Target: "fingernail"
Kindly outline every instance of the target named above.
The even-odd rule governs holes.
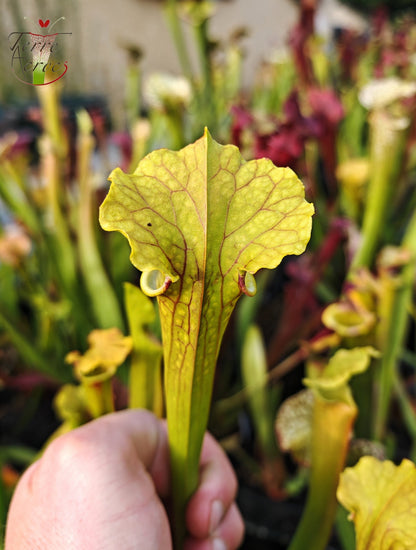
[[[211,506],[210,521],[209,526],[211,534],[216,530],[220,523],[223,517],[224,513],[224,507],[223,503],[219,500],[214,500]],[[226,547],[219,547],[214,550],[222,550]]]
[[[215,550],[227,550],[227,547],[225,543],[222,539],[218,538],[214,538],[212,542],[212,549]]]

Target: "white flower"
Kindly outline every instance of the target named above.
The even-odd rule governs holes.
[[[144,84],[143,91],[144,98],[149,106],[158,109],[169,106],[187,106],[190,102],[192,93],[190,84],[188,80],[181,76],[175,76],[164,73],[152,73],[147,79]]]
[[[405,81],[396,77],[390,77],[381,79],[373,80],[363,87],[359,93],[359,100],[362,105],[369,110],[386,108],[396,101],[413,96],[416,92],[416,82],[411,82]]]

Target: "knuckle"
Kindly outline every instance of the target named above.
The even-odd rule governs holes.
[[[45,452],[42,461],[48,465],[51,462],[54,468],[58,470],[70,468],[72,469],[82,465],[84,467],[88,464],[93,453],[94,443],[82,430],[75,430],[59,437],[50,443]]]

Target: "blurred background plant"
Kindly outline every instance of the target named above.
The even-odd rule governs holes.
[[[146,153],[161,146],[177,149],[199,137],[206,125],[216,140],[237,145],[246,159],[269,157],[276,165],[292,167],[305,184],[307,199],[316,206],[311,243],[303,256],[284,260],[280,271],[259,273],[256,297],[242,297],[224,339],[216,377],[210,427],[230,454],[242,483],[240,502],[247,524],[246,548],[260,548],[259,536],[266,548],[287,548],[300,514],[308,485],[312,496],[323,486],[321,510],[332,509],[324,534],[314,547],[355,548],[345,513],[335,503],[336,482],[343,467],[369,454],[398,461],[405,457],[416,460],[415,344],[414,293],[416,246],[415,64],[416,22],[410,11],[395,12],[386,2],[359,2],[369,15],[364,33],[340,27],[326,40],[315,31],[316,1],[301,0],[297,25],[290,31],[286,49],[272,53],[259,68],[249,90],[242,83],[245,29],[238,29],[225,42],[215,43],[209,30],[214,5],[208,2],[168,0],[163,4],[183,73],[142,75],[143,51],[127,46],[128,63],[125,85],[125,131],[112,131],[105,98],[67,97],[62,82],[31,89],[32,97],[25,112],[25,128],[7,127],[0,140],[0,428],[0,525],[4,524],[8,502],[20,469],[31,461],[49,438],[106,412],[127,406],[144,406],[163,416],[161,347],[158,317],[154,304],[137,289],[138,273],[131,267],[127,242],[117,233],[103,233],[98,226],[98,207],[107,192],[106,176],[116,164],[131,172]],[[108,343],[108,330],[126,344],[123,354],[106,362],[95,347],[94,335]],[[307,503],[300,529],[290,548],[302,548],[319,516],[317,507]],[[333,365],[346,355],[351,368],[330,394],[326,381]],[[258,519],[258,502],[267,497],[267,513]],[[189,29],[194,34],[191,47],[185,37]],[[198,70],[193,69],[193,53],[197,52]]]

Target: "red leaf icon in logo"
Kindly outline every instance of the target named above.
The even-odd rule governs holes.
[[[49,27],[48,26],[50,22],[50,20],[49,19],[45,21],[44,21],[41,19],[39,19],[39,25],[43,28]]]

